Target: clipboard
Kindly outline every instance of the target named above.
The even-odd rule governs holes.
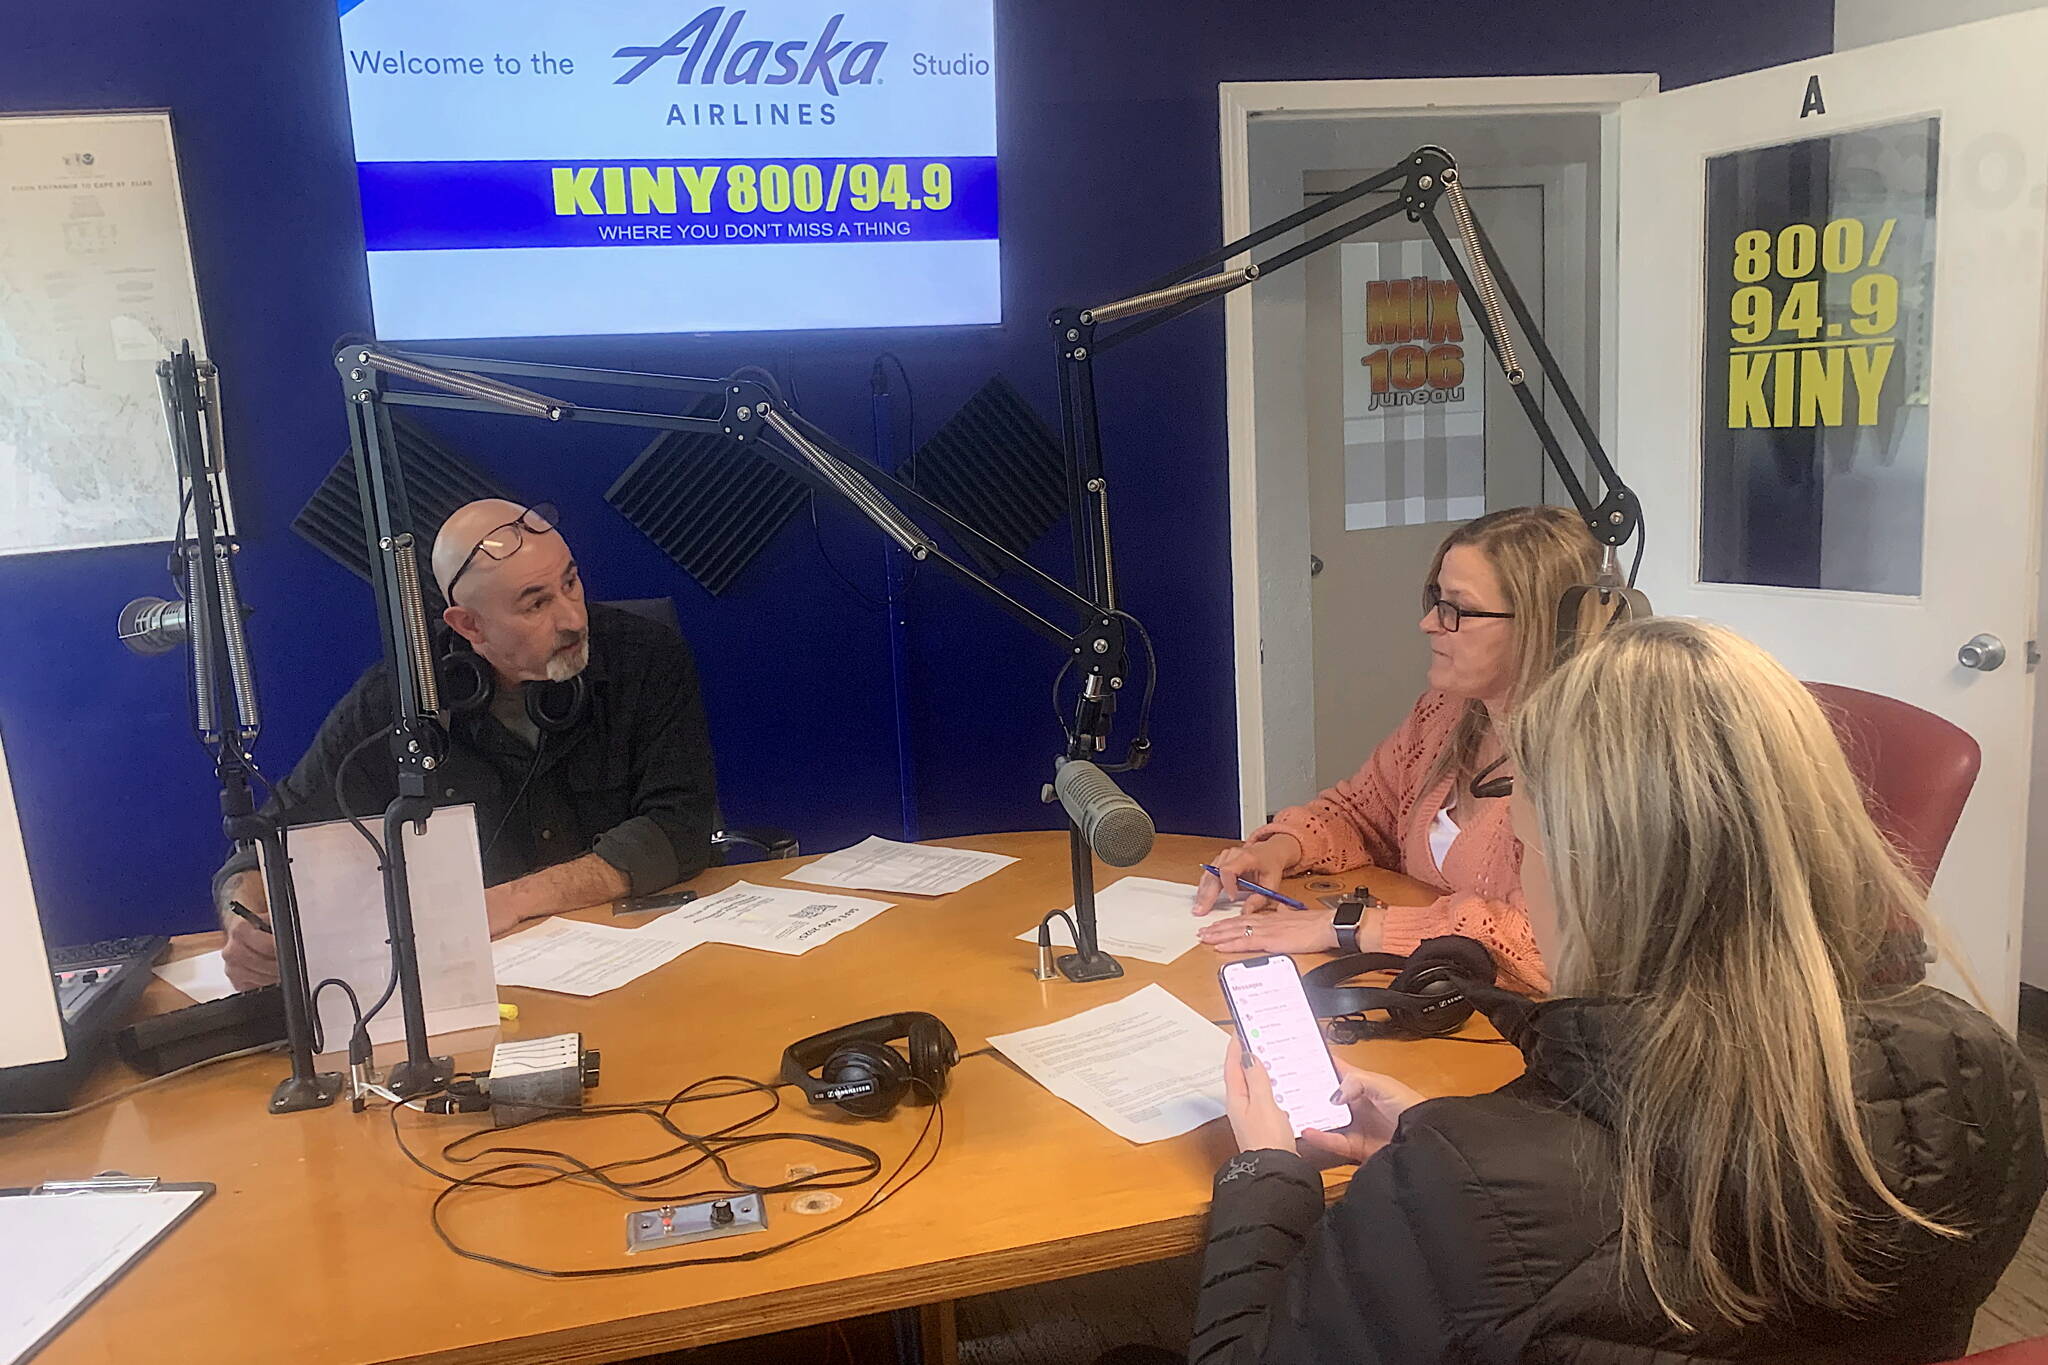
[[[5,1262],[7,1244],[22,1245],[22,1225],[34,1250],[34,1272],[27,1282],[14,1275],[0,1275],[0,1365],[21,1365],[35,1356],[98,1299],[104,1291],[173,1232],[217,1191],[211,1183],[176,1184],[109,1171],[90,1179],[46,1182],[35,1187],[0,1190],[0,1262]]]

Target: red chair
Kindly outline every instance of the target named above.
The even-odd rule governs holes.
[[[1896,699],[1834,684],[1807,683],[1826,711],[1861,786],[1872,821],[1887,835],[1924,882],[1931,883],[1981,768],[1981,748],[1969,734],[1943,718]],[[1977,1353],[1949,1365],[2048,1365],[2048,1337]],[[1887,964],[1895,969],[1917,975],[1917,963]]]
[[[1807,683],[1829,715],[1853,771],[1863,787],[1870,816],[1926,884],[1931,884],[1981,767],[1981,747],[1968,733],[1945,719],[1902,701],[1837,684]]]

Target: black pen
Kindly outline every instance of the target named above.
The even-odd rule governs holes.
[[[623,899],[614,903],[612,912],[615,916],[678,908],[699,898],[699,892],[693,889],[669,893],[658,893],[641,897]]]
[[[268,922],[255,914],[237,900],[230,900],[227,907],[229,911],[264,933],[270,934],[274,932]]]

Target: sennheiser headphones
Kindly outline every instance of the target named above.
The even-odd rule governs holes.
[[[487,709],[495,692],[496,674],[492,666],[474,651],[458,630],[444,629],[436,661],[444,707],[457,714],[476,714]],[[522,687],[525,714],[541,734],[560,734],[580,723],[589,705],[589,688],[581,673],[563,682],[536,681]]]
[[[834,1105],[860,1118],[887,1118],[915,1083],[934,1101],[946,1092],[949,1071],[958,1063],[957,1042],[948,1028],[932,1014],[915,1011],[889,1015],[847,1025],[792,1043],[781,1060],[783,1081],[800,1089],[814,1106]],[[891,1045],[898,1040],[908,1040],[908,1056]]]
[[[1475,1010],[1466,992],[1470,985],[1492,986],[1496,980],[1494,961],[1485,946],[1470,938],[1450,935],[1424,940],[1410,958],[1388,953],[1366,953],[1343,957],[1314,968],[1303,977],[1305,993],[1316,1017],[1330,1019],[1331,1040],[1344,1045],[1377,1035],[1424,1037],[1453,1033]],[[1393,970],[1396,975],[1388,986],[1345,985],[1363,974]],[[1383,1025],[1364,1020],[1363,1013],[1374,1010],[1387,1012]]]

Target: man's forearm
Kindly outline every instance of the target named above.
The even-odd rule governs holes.
[[[625,874],[594,852],[488,889],[486,893],[493,934],[501,934],[525,920],[599,904],[626,896],[631,886]]]

